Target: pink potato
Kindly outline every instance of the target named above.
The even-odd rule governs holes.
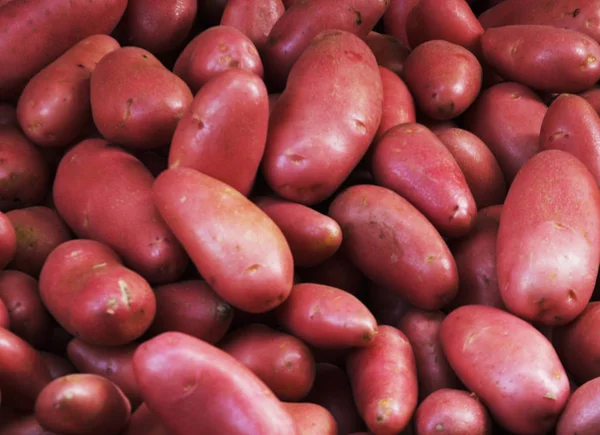
[[[571,395],[564,410],[559,419],[556,430],[556,435],[570,435],[574,434],[583,435],[593,435],[600,426],[600,378],[595,378],[578,387]]]
[[[8,214],[2,213],[0,210],[0,270],[2,270],[12,261],[13,261],[17,253],[18,245],[18,236],[17,231],[13,225]]]
[[[410,52],[410,50],[399,40],[393,36],[372,31],[364,38],[363,38],[375,56],[376,59],[379,66],[386,68],[399,76],[402,74],[404,63]]]
[[[376,139],[380,139],[388,130],[397,125],[416,122],[416,110],[414,100],[408,88],[402,79],[385,67],[380,66],[379,70],[383,87],[383,107],[381,120],[376,135]]]
[[[407,33],[407,21],[410,13],[420,0],[390,0],[389,5],[383,16],[383,24],[385,31],[385,33],[393,36],[398,39],[408,47],[411,48]]]
[[[338,435],[337,423],[331,413],[326,409],[319,405],[311,403],[284,403],[283,406],[295,422],[299,435]]]

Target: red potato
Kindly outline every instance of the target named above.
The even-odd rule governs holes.
[[[224,26],[230,26],[238,29],[248,37],[259,51],[263,51],[269,34],[274,25],[285,12],[285,7],[282,0],[228,0],[223,13],[220,24]]]
[[[212,78],[224,71],[231,69],[242,69],[263,78],[263,67],[261,59],[256,48],[250,39],[235,27],[218,25],[205,30],[198,35],[182,50],[173,67],[173,72],[184,80],[195,94],[201,88]]]
[[[410,50],[398,39],[390,35],[386,35],[376,32],[370,31],[367,36],[363,38],[375,56],[378,64],[380,66],[388,69],[400,77],[403,70],[404,63],[410,52]]]
[[[445,316],[441,311],[428,312],[423,310],[412,309],[404,314],[396,327],[405,335],[413,349],[417,372],[420,400],[424,399],[434,392],[446,388],[460,388],[460,383],[449,364],[443,352],[439,337],[440,328]]]
[[[464,391],[449,389],[441,389],[427,397],[418,407],[415,416],[416,435],[436,435],[442,433],[457,435],[490,435],[494,433],[489,415],[486,409],[479,401],[475,395]]]
[[[311,403],[284,403],[283,406],[295,422],[297,428],[298,434],[305,435],[337,435],[338,431],[337,424],[334,418],[330,412],[322,406]]]
[[[383,87],[383,104],[382,115],[375,139],[380,139],[388,130],[397,125],[416,122],[416,112],[414,99],[404,81],[393,72],[385,67],[380,66],[379,70]]]
[[[35,206],[11,211],[6,214],[12,225],[16,234],[16,252],[10,264],[10,268],[18,270],[31,276],[37,278],[46,259],[52,250],[62,243],[71,239],[71,233],[61,217],[51,208],[40,206]]]
[[[342,240],[342,233],[338,224],[331,218],[301,204],[276,198],[260,197],[254,200],[255,204],[273,220],[282,231],[290,247],[296,267],[311,267],[322,263],[329,258],[338,250]]]
[[[46,364],[53,380],[76,372],[76,369],[72,363],[67,359],[63,357],[50,352],[40,351],[40,355]]]
[[[161,218],[153,201],[152,190],[154,178],[146,167],[132,155],[102,139],[87,139],[75,146],[62,158],[54,181],[53,194],[56,209],[79,238],[93,239],[106,244],[122,256],[126,264],[152,283],[172,282],[182,275],[188,263],[188,257],[174,235]]]
[[[261,433],[277,435],[294,435],[298,433],[294,422],[281,403],[261,380],[231,356],[207,343],[182,333],[170,332],[156,337],[140,345],[134,356],[134,371],[142,392],[143,397],[150,410],[155,413],[173,435],[183,435],[191,433],[211,433],[244,434]]]
[[[27,84],[20,96],[17,106],[17,114],[20,126],[28,138],[39,146],[50,147],[66,147],[83,134],[86,127],[92,120],[90,97],[90,77],[101,58],[120,47],[117,41],[110,36],[97,34],[83,39],[34,76]]]
[[[50,338],[51,330],[53,326],[53,320],[47,311],[40,297],[38,287],[38,282],[33,278],[19,271],[7,270],[0,273],[0,298],[4,303],[8,311],[10,319],[10,327],[11,331],[34,347],[40,348],[46,345]]]
[[[49,311],[63,328],[71,334],[91,344],[110,346],[117,346],[129,343],[141,336],[149,328],[155,313],[155,297],[149,284],[139,275],[123,266],[116,253],[107,246],[92,240],[79,239],[66,242],[58,246],[49,256],[41,272],[39,284],[41,298]]]
[[[198,270],[212,288],[226,301],[237,308],[254,313],[266,312],[281,304],[290,294],[293,278],[293,258],[284,236],[274,222],[259,208],[238,192],[220,181],[189,168],[178,168],[165,171],[156,180],[153,187],[154,201],[161,215],[187,251]]]
[[[267,89],[260,77],[241,69],[230,69],[217,75],[206,83],[196,95],[191,105],[178,124],[172,140],[169,155],[169,168],[189,167],[224,182],[247,196],[252,189],[266,145],[269,114],[269,105]]]
[[[375,135],[380,122],[383,98],[381,79],[375,58],[366,44],[356,36],[348,32],[334,30],[320,33],[308,46],[291,70],[285,90],[281,95],[271,113],[266,151],[263,160],[263,173],[269,185],[282,198],[308,205],[319,203],[332,195],[344,182],[363,157]],[[320,0],[313,0],[315,4],[321,4]],[[330,58],[335,58],[337,62],[331,63]],[[299,8],[305,7],[298,3]]]
[[[508,310],[527,320],[551,326],[569,323],[582,312],[592,296],[600,261],[600,190],[595,180],[584,164],[568,153],[558,150],[541,151],[526,163],[517,176],[510,189],[502,210],[497,245],[497,275],[501,296]]]
[[[475,135],[469,131],[453,127],[434,127],[433,131],[440,140],[448,149],[456,161],[465,177],[466,181],[479,209],[498,204],[502,204],[506,196],[507,188],[503,174],[499,164],[491,150]]]
[[[442,347],[450,364],[464,385],[478,396],[500,425],[510,431],[525,435],[546,433],[553,427],[569,396],[569,380],[551,343],[535,328],[520,318],[496,308],[478,305],[471,305],[458,308],[450,313],[442,323],[440,334]]]
[[[348,347],[369,346],[376,339],[378,329],[376,320],[365,305],[354,296],[340,289],[319,284],[303,283],[294,286],[289,297],[276,311],[277,317],[281,325],[295,336],[314,346],[335,349]]]
[[[600,113],[600,86],[596,85],[578,95],[583,98],[593,107],[596,113]],[[1,114],[0,116],[0,125],[1,123]]]
[[[459,237],[467,233],[474,223],[477,207],[464,175],[451,153],[437,137],[434,133],[422,125],[414,123],[406,123],[392,128],[380,139],[374,145],[372,157],[372,174],[377,184],[392,190],[406,199],[428,218],[441,234],[447,237]]]
[[[476,135],[488,146],[495,156],[509,185],[525,162],[538,152],[540,130],[547,107],[537,95],[527,87],[516,83],[507,82],[495,85],[483,91],[476,101],[466,113],[464,118],[466,129]]]
[[[54,380],[43,389],[37,398],[35,408],[35,417],[43,428],[64,435],[94,435],[117,434],[124,428],[131,414],[131,405],[118,387],[104,377],[88,374],[72,374]]]
[[[407,427],[416,408],[418,395],[417,376],[413,351],[409,342],[403,333],[391,326],[380,326],[378,336],[373,346],[355,350],[349,357],[347,361],[347,370],[357,407],[369,430],[377,434],[399,433]]]
[[[20,130],[12,126],[0,127],[0,211],[4,212],[41,203],[47,193],[50,175],[47,164],[40,150],[27,139]]]
[[[338,288],[360,298],[366,287],[366,278],[349,260],[345,255],[338,250],[337,252],[323,262],[313,267],[298,269],[301,281],[326,285]]]
[[[425,115],[437,120],[448,120],[456,117],[461,114],[474,102],[480,91],[482,83],[482,68],[476,57],[464,47],[441,40],[426,41],[414,49],[405,60],[403,71],[403,78],[414,97],[417,105]]]
[[[100,133],[107,140],[135,150],[158,148],[169,144],[178,122],[194,98],[192,93],[184,81],[171,72],[151,53],[138,47],[124,47],[113,51],[103,57],[92,74],[90,89],[93,120]]]
[[[420,0],[390,0],[389,5],[383,16],[383,24],[385,31],[385,33],[393,36],[398,39],[409,48],[411,48],[407,33],[407,20],[410,13],[414,7],[418,4]]]
[[[395,291],[375,284],[371,282],[368,287],[365,299],[365,303],[376,318],[379,325],[386,325],[396,327],[404,315],[414,307],[405,300]]]
[[[33,76],[75,44],[88,36],[96,34],[110,34],[122,16],[128,0],[109,0],[91,3],[87,0],[75,0],[67,2],[58,2],[54,0],[15,0],[4,5],[0,11],[0,47],[0,65],[11,65],[0,70],[0,100],[18,96],[29,80]]]
[[[16,255],[18,246],[18,234],[11,221],[8,214],[0,212],[0,270],[3,270],[9,263],[13,261]]]
[[[154,292],[156,299],[156,315],[148,332],[152,335],[157,335],[164,332],[175,331],[185,333],[212,344],[217,343],[226,333],[230,328],[234,315],[233,308],[219,296],[204,281],[196,280],[189,280],[164,285],[155,288]]]
[[[164,426],[156,415],[150,411],[146,405],[142,404],[132,413],[127,426],[121,435],[171,435],[169,431]]]
[[[576,389],[571,395],[564,410],[559,418],[556,430],[556,435],[570,435],[574,434],[583,435],[593,435],[600,426],[600,377],[587,382]]]
[[[9,103],[4,102],[0,102],[0,126],[12,125],[13,126],[18,126],[18,121],[16,113],[16,107]]]
[[[0,328],[9,329],[10,329],[10,316],[7,308],[5,303],[0,299]]]

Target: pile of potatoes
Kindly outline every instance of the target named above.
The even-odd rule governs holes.
[[[600,195],[600,0],[0,0],[0,435],[418,435],[445,434],[592,435],[600,432]]]

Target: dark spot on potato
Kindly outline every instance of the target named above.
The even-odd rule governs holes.
[[[215,311],[217,320],[222,321],[228,320],[232,315],[233,313],[232,307],[228,304],[224,302],[220,302],[222,303],[217,304],[216,309]]]
[[[567,295],[568,299],[568,301],[572,302],[573,301],[577,301],[577,296],[576,292],[572,289],[568,289]]]
[[[232,59],[229,63],[229,67],[232,68],[239,68],[240,66],[240,61],[237,59]]]
[[[253,264],[246,269],[246,273],[253,274],[257,273],[261,267],[259,264]]]
[[[351,10],[355,15],[355,22],[356,26],[360,26],[363,22],[361,12],[353,8],[351,8]]]
[[[562,321],[562,317],[560,316],[554,316],[554,320],[557,322],[558,322]]]
[[[344,53],[346,56],[348,58],[353,61],[360,62],[363,60],[362,56],[358,53],[355,51],[349,50],[345,50]]]
[[[460,208],[459,205],[455,205],[452,210],[452,214],[448,217],[448,219],[451,223],[455,218]]]
[[[435,99],[436,99],[438,95],[435,91],[433,94],[432,92],[432,98]],[[426,88],[430,86],[426,85]]]
[[[520,94],[516,93],[512,93],[511,96],[512,99],[515,100],[520,98],[521,97]]]
[[[148,56],[146,54],[142,54],[141,57],[144,59],[148,59]]]
[[[565,132],[561,131],[558,131],[554,133],[549,137],[549,142],[552,142],[558,139],[565,138],[569,138],[569,134]]]
[[[438,106],[438,112],[442,114],[450,114],[454,113],[455,107],[455,103],[452,101],[449,102],[449,103]]]
[[[294,366],[293,362],[289,360],[286,360],[284,363],[284,365],[287,370],[291,370]]]
[[[82,64],[77,64],[77,67],[82,68],[84,68],[84,65]]]
[[[572,13],[573,18],[577,17],[578,16],[580,12],[580,8],[576,8]]]
[[[297,154],[292,154],[288,156],[290,160],[292,163],[297,165],[301,164],[305,161],[305,157]]]
[[[354,119],[353,122],[356,129],[357,130],[362,134],[366,134],[367,130],[366,124],[362,121],[358,119]]]
[[[363,342],[368,343],[374,340],[375,336],[376,336],[376,332],[372,330],[368,331],[366,331],[362,336],[361,338]]]

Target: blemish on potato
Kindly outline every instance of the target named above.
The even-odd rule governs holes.
[[[311,312],[309,316],[310,319],[313,319],[319,312],[319,305],[314,305],[311,310]]]
[[[444,427],[443,424],[437,424],[435,428],[435,429],[437,432],[441,432],[444,431]]]
[[[567,294],[568,301],[572,302],[577,300],[577,296],[576,292],[572,289],[568,289]]]
[[[592,55],[588,55],[585,60],[583,64],[581,65],[581,69],[584,70],[597,61],[596,57]]]
[[[361,12],[353,8],[350,8],[350,9],[355,15],[355,22],[356,26],[360,26],[363,22]]]
[[[188,392],[196,387],[197,384],[195,380],[191,380],[184,386],[183,390],[184,392]]]
[[[511,95],[511,99],[515,100],[520,98],[522,96],[518,93],[512,93]]]
[[[180,203],[182,203],[186,202],[187,198],[185,195],[181,197],[180,198]]]
[[[547,392],[543,397],[551,400],[557,400],[557,398],[555,394],[551,392]]]
[[[289,154],[288,156],[290,160],[293,164],[298,165],[302,164],[305,160],[305,157],[297,154]]]
[[[106,313],[110,315],[111,315],[115,314],[115,310],[117,307],[118,306],[117,301],[115,298],[109,298],[107,301],[107,308]]]
[[[354,126],[358,132],[359,131],[362,134],[366,134],[367,130],[366,124],[362,121],[357,119],[354,119],[353,122]]]
[[[558,131],[549,136],[549,141],[552,142],[555,140],[563,138],[567,138],[569,137],[568,133],[566,133],[562,131]]]
[[[106,266],[108,264],[105,262],[97,264],[93,266],[92,265],[92,269],[98,269]]]
[[[428,255],[425,262],[430,263],[435,260],[436,256],[434,255]]]
[[[227,45],[223,43],[219,43],[218,47],[219,51],[224,53],[225,51],[226,53],[228,48]]]
[[[386,421],[389,417],[392,411],[392,405],[393,399],[389,398],[384,398],[386,399],[381,399],[378,403],[378,408],[376,416],[376,420],[378,423],[382,423]]]
[[[258,264],[254,264],[252,265],[246,269],[246,272],[250,274],[254,274],[258,272],[261,266]]]
[[[549,276],[549,279],[552,280],[556,278],[557,276],[557,274],[553,272],[553,274],[552,272]]]
[[[131,307],[131,293],[128,285],[124,280],[120,279],[118,281],[118,285],[121,293],[122,299],[126,306],[129,308]]]

